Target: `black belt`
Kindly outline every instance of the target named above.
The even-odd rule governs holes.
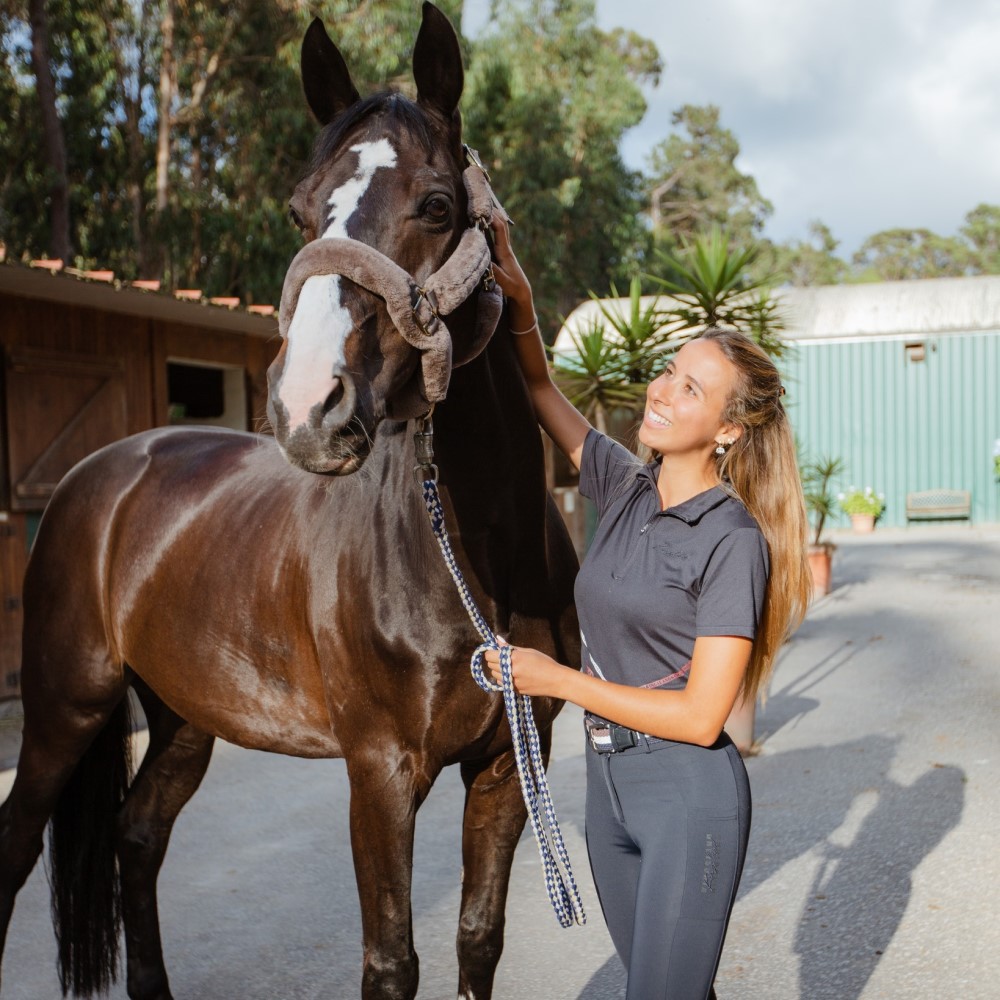
[[[592,747],[599,753],[616,753],[638,746],[643,745],[648,747],[650,743],[658,743],[662,741],[614,723],[603,724],[595,720],[587,719],[585,723],[588,739]]]

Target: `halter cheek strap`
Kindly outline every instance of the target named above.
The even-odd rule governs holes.
[[[468,362],[482,351],[496,328],[502,308],[502,294],[493,281],[490,250],[485,234],[496,202],[485,173],[473,151],[466,149],[471,162],[462,175],[468,196],[470,228],[464,232],[454,252],[422,286],[410,274],[375,248],[356,240],[337,238],[314,239],[295,256],[286,274],[279,311],[279,326],[283,338],[287,336],[303,285],[311,276],[340,275],[383,299],[393,323],[404,340],[421,351],[422,397],[430,404],[445,399],[452,366]],[[480,283],[476,329],[471,342],[459,344],[460,358],[453,359],[453,338],[443,318],[465,302]]]

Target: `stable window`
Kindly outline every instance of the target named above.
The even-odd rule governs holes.
[[[238,367],[213,365],[185,359],[168,360],[167,370],[169,419],[170,424],[194,424],[220,426],[238,430],[248,430],[246,381],[244,369]]]

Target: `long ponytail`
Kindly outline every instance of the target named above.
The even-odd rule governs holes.
[[[742,433],[717,461],[721,481],[741,500],[759,525],[769,548],[770,572],[765,604],[742,687],[742,695],[749,701],[764,689],[781,645],[804,617],[812,590],[807,554],[808,526],[792,431],[782,401],[783,389],[778,371],[771,359],[754,341],[735,331],[709,327],[701,336],[715,343],[737,370],[737,382],[723,415],[724,421],[742,427]]]

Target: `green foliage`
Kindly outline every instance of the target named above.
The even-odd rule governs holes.
[[[741,149],[734,134],[721,126],[719,107],[685,105],[672,114],[672,125],[679,129],[655,146],[650,154],[647,185],[651,194],[653,230],[658,245],[669,250],[713,228],[727,229],[736,243],[746,244],[758,237],[774,207],[760,193],[754,178],[741,172],[735,162]]]
[[[606,325],[600,317],[594,317],[584,329],[570,334],[576,353],[557,358],[554,365],[555,380],[562,392],[598,430],[607,434],[609,414],[619,409],[634,411],[641,407],[645,394],[645,385],[629,380],[630,355],[620,344],[608,338]]]
[[[862,514],[878,517],[884,508],[884,494],[876,494],[871,487],[858,488],[851,485],[847,491],[838,494],[839,507],[848,515]]]
[[[463,106],[466,134],[490,168],[496,192],[516,224],[512,234],[521,263],[531,277],[537,310],[546,334],[555,334],[560,316],[567,314],[591,288],[603,288],[633,272],[650,239],[641,223],[641,177],[624,166],[618,148],[625,130],[641,121],[646,105],[638,83],[656,78],[661,66],[653,44],[632,33],[600,30],[596,25],[593,0],[497,0],[492,9],[491,28],[473,44]]]
[[[877,233],[867,239],[853,257],[857,280],[884,281],[961,275],[967,273],[969,262],[967,249],[960,239],[939,236],[926,229],[893,229]]]
[[[677,344],[668,342],[676,321],[672,314],[661,306],[659,296],[644,301],[641,279],[635,275],[631,280],[627,308],[618,307],[618,289],[611,284],[612,301],[606,302],[590,292],[600,314],[592,317],[582,331],[571,331],[570,336],[577,353],[557,356],[554,363],[555,379],[565,396],[602,432],[608,433],[608,416],[616,411],[623,411],[633,419],[644,405],[646,386],[662,363],[664,350],[676,349]]]
[[[827,226],[817,221],[811,223],[809,240],[776,244],[765,240],[757,266],[778,273],[783,281],[796,286],[805,286],[851,282],[898,280],[968,275],[1000,274],[1000,206],[982,203],[968,213],[957,236],[943,237],[929,230],[897,228],[876,233],[865,240],[849,264],[835,254],[838,244]]]
[[[386,0],[377,4],[352,0],[325,0],[308,8],[282,0],[237,0],[221,5],[201,0],[107,0],[95,5],[49,0],[50,49],[66,143],[75,265],[110,267],[123,278],[163,277],[169,287],[194,286],[211,295],[237,294],[247,301],[278,302],[285,267],[301,243],[287,216],[287,201],[319,128],[309,115],[299,82],[299,45],[308,22],[318,13],[330,25],[362,90],[383,86],[407,70],[421,9],[413,0]],[[30,31],[14,4],[4,4],[0,16],[3,39],[0,96],[5,113],[0,120],[0,235],[11,257],[43,256],[49,247],[46,166],[29,52]],[[166,98],[169,159],[165,176],[167,203],[158,208],[156,159],[164,69],[170,82]],[[441,8],[458,20],[460,0],[445,0]],[[166,13],[173,11],[172,45],[164,29]]]
[[[709,326],[721,326],[734,328],[752,337],[773,356],[780,357],[786,348],[779,335],[783,325],[778,306],[769,291],[774,275],[751,276],[751,269],[760,254],[759,244],[733,245],[728,234],[713,226],[707,233],[683,240],[678,250],[659,250],[656,254],[660,274],[649,276],[673,297],[670,311],[677,331],[696,330]]]
[[[809,238],[804,241],[794,241],[778,244],[766,240],[761,242],[761,254],[750,271],[755,274],[760,272],[776,274],[782,282],[798,287],[833,284],[845,281],[849,274],[849,264],[835,254],[839,244],[828,226],[815,219],[809,226]]]
[[[843,471],[843,459],[824,456],[812,462],[800,463],[800,472],[806,509],[813,529],[812,545],[823,545],[822,536],[827,519],[836,512],[836,503],[831,488],[831,481]]]

